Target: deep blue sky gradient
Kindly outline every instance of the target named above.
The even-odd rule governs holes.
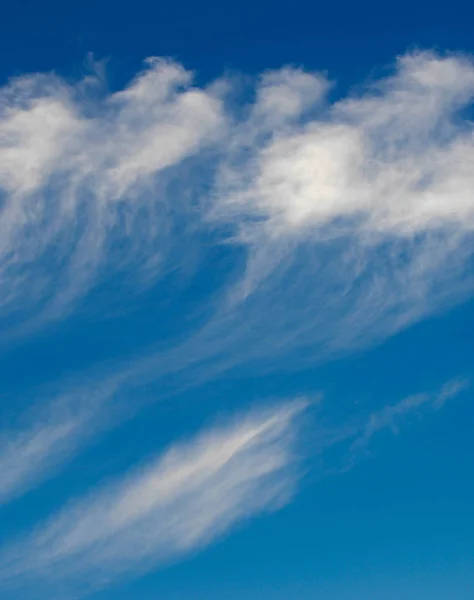
[[[368,451],[348,472],[322,477],[309,473],[299,496],[281,512],[257,519],[195,556],[135,581],[92,595],[96,600],[243,600],[474,600],[474,396],[471,388],[452,401],[443,410],[406,424],[397,435],[385,430],[376,436]],[[252,74],[287,64],[301,65],[310,70],[325,70],[338,84],[335,95],[382,72],[398,54],[416,47],[474,53],[474,7],[467,2],[432,3],[427,1],[386,4],[379,2],[237,2],[86,2],[10,2],[2,6],[0,21],[0,80],[29,72],[54,70],[71,80],[82,76],[89,51],[99,60],[108,57],[107,76],[110,89],[122,88],[148,55],[171,56],[196,72],[198,82],[208,81],[229,70]],[[173,442],[175,432],[182,438],[211,422],[214,415],[245,408],[262,398],[281,398],[321,392],[342,411],[391,404],[412,393],[436,390],[450,378],[474,376],[474,305],[472,301],[420,323],[375,346],[291,374],[282,372],[248,376],[243,372],[205,383],[165,403],[151,404],[74,459],[62,475],[1,510],[0,535],[9,534],[44,517],[63,502],[100,479],[102,470],[117,472]],[[80,315],[0,351],[2,422],[28,404],[28,390],[88,369],[106,360],[121,360],[151,345],[154,340],[178,334],[180,315],[189,313],[193,300],[213,285],[211,274],[181,296],[177,287],[171,317],[162,323],[156,313],[161,289],[152,290],[125,316],[112,317],[104,324]],[[214,268],[226,268],[225,255],[209,258]],[[151,397],[159,392],[152,384],[136,393]],[[94,457],[108,456],[106,466]]]

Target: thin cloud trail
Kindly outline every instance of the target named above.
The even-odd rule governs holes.
[[[26,590],[52,590],[73,597],[86,596],[97,588],[112,586],[123,577],[132,577],[175,561],[213,542],[253,515],[280,508],[289,502],[302,484],[301,478],[308,470],[302,469],[301,460],[320,456],[320,466],[308,476],[317,480],[330,476],[341,475],[353,467],[376,435],[387,429],[397,433],[406,422],[438,410],[468,388],[469,380],[458,378],[448,382],[437,392],[412,395],[392,405],[383,406],[367,415],[351,415],[350,419],[331,425],[325,421],[322,412],[308,425],[307,410],[310,404],[308,400],[296,400],[272,409],[251,412],[227,424],[218,425],[199,434],[189,441],[176,444],[162,454],[79,499],[74,500],[23,538],[8,542],[0,552],[0,586],[13,596]]]
[[[67,462],[101,432],[112,427],[124,418],[124,409],[114,399],[120,396],[124,381],[120,374],[105,380],[96,385],[74,389],[72,386],[43,404],[39,402],[29,410],[14,424],[0,432],[0,505],[8,503],[19,497],[58,472]]]
[[[438,393],[432,394],[426,393],[410,396],[406,398],[394,405],[388,405],[371,414],[366,424],[359,435],[351,446],[351,450],[354,451],[366,447],[374,436],[385,429],[389,429],[396,434],[407,416],[421,416],[425,410],[439,411],[444,406],[446,402],[456,397],[468,388],[470,384],[469,380],[464,378],[459,378],[450,381],[445,384]]]
[[[201,433],[192,440],[174,445],[163,454],[127,475],[98,489],[90,495],[72,503],[18,544],[4,548],[1,561],[0,576],[3,587],[11,585],[11,594],[18,583],[22,587],[29,582],[48,586],[49,590],[62,583],[67,582],[69,590],[87,580],[89,590],[113,583],[117,578],[143,571],[174,560],[210,543],[253,515],[281,507],[290,500],[295,491],[299,474],[295,442],[299,417],[307,405],[301,400],[270,410],[248,414],[229,424],[215,427]]]
[[[377,408],[368,413],[362,410],[352,412],[335,418],[328,405],[326,411],[320,410],[312,425],[311,433],[306,443],[311,446],[311,455],[319,457],[318,467],[311,470],[307,477],[314,483],[329,477],[342,475],[349,471],[363,459],[373,452],[371,446],[378,437],[383,438],[383,434],[399,435],[403,429],[443,409],[447,402],[452,402],[468,390],[471,383],[470,378],[459,377],[448,381],[437,390],[412,394],[394,403],[386,403],[382,398]]]

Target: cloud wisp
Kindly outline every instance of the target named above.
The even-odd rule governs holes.
[[[186,199],[186,161],[216,141],[226,124],[219,98],[212,90],[191,88],[192,75],[179,65],[166,60],[150,59],[145,70],[125,89],[108,95],[96,79],[88,77],[74,86],[53,75],[34,74],[14,79],[0,91],[0,316],[4,317],[2,337],[8,339],[8,332],[29,331],[43,323],[63,317],[100,279],[118,272],[138,270],[153,282],[155,275],[173,264],[173,214],[183,223],[190,212]],[[181,180],[181,186],[170,201],[167,191],[170,181]],[[196,176],[193,181],[194,194],[198,183]]]
[[[385,429],[390,429],[393,433],[398,433],[401,425],[408,416],[420,416],[423,410],[440,410],[448,400],[452,399],[467,389],[469,385],[469,380],[460,378],[447,382],[438,393],[434,394],[423,393],[407,397],[395,405],[389,405],[371,414],[366,424],[352,445],[350,449],[355,450],[366,447],[374,436],[379,432]]]
[[[474,129],[466,114],[474,95],[474,67],[471,57],[420,52],[399,57],[392,74],[332,103],[327,98],[331,83],[322,75],[289,68],[263,74],[255,84],[254,101],[237,110],[232,83],[221,79],[205,87],[192,86],[192,74],[171,61],[153,59],[124,90],[108,94],[93,77],[72,85],[55,76],[35,74],[12,80],[0,93],[0,341],[70,313],[77,301],[117,271],[130,275],[138,293],[146,280],[150,286],[159,274],[188,261],[203,240],[200,236],[233,250],[232,268],[221,273],[211,297],[204,295],[195,302],[212,307],[200,329],[184,330],[181,343],[159,340],[161,351],[147,345],[141,356],[115,364],[117,372],[98,384],[110,398],[110,380],[131,387],[166,379],[172,391],[216,377],[233,367],[290,369],[378,341],[420,319],[470,296],[474,288],[472,274],[474,215]],[[5,437],[1,461],[6,499],[44,468],[64,442],[71,450],[84,441],[82,399],[96,383],[66,401],[71,418]],[[32,447],[40,449],[31,462]]]
[[[201,88],[192,85],[192,75],[173,61],[153,59],[126,89],[109,94],[91,77],[73,86],[52,75],[31,75],[13,80],[0,93],[0,316],[4,314],[3,338],[68,314],[76,302],[118,271],[134,281],[135,291],[178,265],[192,261],[204,239],[235,248],[233,266],[216,283],[213,312],[198,344],[217,337],[237,358],[252,344],[256,355],[267,356],[298,346],[314,357],[375,341],[472,294],[474,284],[470,272],[474,215],[472,163],[474,153],[473,126],[466,114],[474,95],[474,67],[471,57],[418,52],[400,57],[390,75],[332,103],[327,96],[331,83],[322,75],[288,67],[262,75],[255,86],[254,101],[236,111],[237,93],[225,78]],[[248,330],[235,326],[248,321]],[[250,343],[255,334],[263,343]]]
[[[119,577],[169,562],[208,544],[254,514],[279,508],[290,500],[298,480],[298,468],[295,440],[298,417],[307,405],[301,401],[285,405],[272,411],[254,412],[230,424],[209,429],[189,441],[176,444],[163,454],[122,478],[107,484],[90,495],[67,506],[47,524],[39,527],[32,535],[3,551],[0,572],[2,586],[41,580],[50,586],[64,582],[82,587],[86,580],[91,588],[111,584]]]
[[[237,241],[246,245],[249,254],[243,274],[232,292],[241,322],[249,321],[256,339],[269,340],[256,345],[258,352],[272,357],[296,347],[312,359],[376,341],[473,294],[472,270],[474,219],[474,186],[472,166],[474,158],[474,128],[466,113],[474,98],[474,65],[471,58],[459,56],[440,57],[427,51],[399,57],[393,74],[331,104],[320,97],[317,103],[286,74],[283,81],[273,83],[275,96],[284,98],[291,93],[299,100],[281,104],[271,119],[260,118],[270,104],[258,96],[249,118],[242,126],[253,133],[232,147],[219,173],[214,210],[214,218],[235,224]],[[320,84],[320,76],[313,76],[314,87]],[[301,75],[297,70],[293,75],[296,82]]]
[[[30,587],[56,589],[70,596],[83,596],[98,588],[113,585],[123,577],[132,577],[175,561],[211,543],[254,515],[280,508],[289,502],[297,490],[303,473],[301,459],[317,455],[322,461],[313,476],[319,479],[335,474],[339,475],[351,469],[377,433],[390,428],[395,434],[406,421],[440,409],[467,388],[468,380],[456,379],[446,383],[437,393],[423,393],[407,397],[395,404],[380,408],[367,415],[352,415],[336,425],[325,424],[323,416],[301,435],[302,416],[310,404],[305,400],[296,400],[272,409],[251,412],[230,423],[205,430],[189,441],[176,443],[161,455],[144,463],[127,474],[97,487],[93,492],[73,501],[21,539],[7,543],[0,552],[0,586],[12,594]]]
[[[78,386],[76,390],[71,388],[49,401],[43,406],[39,403],[24,414],[14,424],[0,432],[0,506],[9,502],[25,493],[56,472],[101,431],[109,427],[123,416],[119,406],[111,404],[111,400],[118,395],[123,382],[119,376],[109,378],[94,386]]]

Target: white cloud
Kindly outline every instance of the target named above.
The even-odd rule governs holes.
[[[448,382],[437,392],[412,395],[393,405],[382,406],[366,416],[362,413],[346,415],[342,421],[330,424],[322,411],[303,447],[297,434],[300,415],[309,404],[301,399],[272,410],[255,411],[229,424],[208,429],[189,441],[175,444],[160,456],[148,461],[130,473],[101,485],[94,491],[70,503],[23,538],[8,542],[0,551],[0,586],[11,591],[24,589],[33,583],[37,588],[46,585],[50,591],[64,589],[69,596],[86,594],[93,588],[110,585],[123,576],[130,576],[169,563],[205,546],[234,528],[239,522],[263,511],[277,509],[289,501],[295,492],[301,471],[299,460],[303,456],[319,455],[317,478],[343,473],[351,467],[376,434],[385,429],[395,432],[410,419],[441,409],[447,401],[457,396],[468,387],[468,381],[460,378]],[[12,449],[21,452],[17,460],[26,466],[28,460],[33,461],[32,475],[35,469],[73,449],[71,439],[77,443],[85,433],[63,410],[63,419],[37,429],[21,448],[19,443]],[[6,476],[0,459],[0,477]]]
[[[0,315],[15,316],[15,327],[26,329],[30,318],[35,322],[58,318],[68,311],[76,299],[84,295],[95,282],[99,266],[109,275],[126,264],[153,265],[153,273],[163,267],[162,255],[168,255],[171,246],[169,216],[173,211],[185,219],[184,196],[168,201],[166,188],[170,179],[178,179],[184,191],[187,172],[171,173],[191,157],[215,141],[226,127],[219,97],[211,90],[191,88],[191,74],[175,63],[149,59],[147,67],[125,90],[107,96],[93,77],[72,86],[54,76],[32,75],[12,80],[0,93]],[[124,252],[117,251],[117,240],[126,240]],[[5,337],[11,320],[2,326]]]
[[[474,283],[472,272],[474,211],[474,141],[472,124],[464,115],[474,93],[474,69],[470,58],[419,53],[399,58],[393,75],[332,104],[324,97],[330,86],[324,76],[288,68],[262,75],[253,102],[241,119],[225,108],[219,85],[193,89],[190,74],[174,62],[154,60],[125,90],[107,96],[94,79],[72,86],[53,76],[34,75],[13,80],[0,94],[0,314],[7,317],[1,339],[6,340],[11,319],[17,328],[61,316],[102,276],[121,268],[134,270],[151,264],[153,273],[170,267],[170,256],[192,254],[185,226],[180,240],[173,239],[174,224],[192,220],[198,229],[227,227],[218,240],[232,241],[236,248],[235,271],[220,275],[214,312],[198,333],[183,331],[184,343],[146,354],[116,368],[123,373],[120,385],[138,386],[175,373],[176,388],[195,385],[239,364],[260,368],[263,360],[279,369],[288,369],[377,341],[472,294]],[[73,412],[72,421],[32,424],[24,433],[9,440],[0,459],[9,496],[28,486],[56,457],[65,439],[76,441],[83,435],[81,411]],[[183,178],[197,206],[184,194],[168,194],[167,184]],[[187,158],[203,159],[204,182],[194,174],[188,179]],[[220,159],[209,166],[205,149],[211,147]],[[40,451],[32,462],[30,449],[39,444]]]
[[[253,345],[256,354],[281,361],[280,349],[288,354],[295,348],[312,360],[377,341],[420,319],[472,295],[474,283],[472,272],[474,221],[474,129],[465,112],[474,98],[474,64],[470,58],[457,56],[443,57],[430,53],[417,53],[399,58],[394,74],[330,105],[317,98],[310,111],[297,84],[291,88],[295,95],[301,94],[301,104],[281,102],[280,112],[287,106],[288,117],[268,132],[265,110],[272,116],[274,112],[257,98],[254,111],[260,118],[237,124],[237,131],[253,128],[254,136],[234,135],[239,144],[232,146],[222,166],[211,217],[234,226],[235,240],[248,250],[245,272],[230,293],[231,310],[237,311],[236,323],[250,323],[248,335],[260,341]],[[315,75],[314,86],[320,85],[321,76]],[[300,118],[294,113],[297,106],[301,106]]]
[[[217,427],[204,432],[191,441],[173,446],[161,456],[127,476],[106,485],[92,494],[70,505],[26,539],[4,549],[1,562],[0,577],[4,585],[43,579],[51,586],[56,582],[83,583],[87,581],[92,587],[108,584],[127,573],[145,570],[161,563],[168,562],[207,544],[228,531],[241,521],[257,513],[278,508],[291,498],[298,480],[295,449],[295,419],[306,406],[300,402],[281,407],[277,410],[251,414],[230,425]]]
[[[13,439],[2,439],[0,447],[0,504],[24,490],[25,486],[32,485],[36,479],[43,477],[48,464],[64,457],[65,446],[69,446],[79,428],[79,424],[75,419],[36,427],[20,433],[17,432]]]
[[[365,447],[370,441],[372,437],[380,431],[386,429],[391,429],[394,433],[398,433],[400,425],[407,416],[419,416],[422,409],[438,410],[443,407],[446,402],[455,397],[467,388],[469,383],[467,379],[455,379],[445,384],[437,394],[432,394],[424,393],[411,396],[406,398],[394,405],[389,405],[371,414],[367,424],[363,427],[362,431],[352,445],[352,449],[356,449],[360,447]]]
[[[262,145],[250,148],[250,158],[236,167],[245,174],[237,180],[245,184],[234,189],[227,202],[241,204],[243,213],[258,213],[272,233],[301,235],[297,230],[328,226],[342,220],[334,232],[341,234],[356,230],[388,234],[409,235],[453,224],[471,231],[474,225],[473,175],[470,167],[474,152],[473,128],[470,123],[457,117],[458,112],[471,102],[474,95],[474,65],[464,58],[441,58],[426,52],[399,58],[396,73],[358,96],[338,101],[316,118],[306,118],[279,130]],[[305,92],[288,77],[290,90],[300,102],[285,102],[286,93],[276,92],[284,110],[293,117],[298,109],[302,118]],[[258,98],[255,111],[260,115],[274,114],[273,105]],[[320,85],[320,76],[313,76],[313,86]],[[313,228],[313,236],[324,235]]]
[[[330,83],[325,76],[287,67],[261,76],[255,90],[255,102],[234,113],[231,102],[225,107],[224,92],[234,101],[230,84],[224,81],[202,88],[191,86],[192,75],[174,62],[151,58],[145,70],[124,90],[107,95],[93,77],[73,86],[53,76],[34,75],[13,80],[1,93],[0,146],[0,315],[7,316],[2,337],[63,315],[97,282],[119,270],[147,271],[151,278],[196,254],[192,243],[200,244],[199,235],[217,227],[219,240],[228,237],[236,246],[235,271],[217,281],[224,298],[204,335],[219,336],[229,348],[242,322],[257,324],[260,353],[269,355],[275,347],[308,346],[312,358],[381,338],[472,293],[474,281],[468,276],[474,224],[473,126],[464,114],[474,95],[474,68],[470,58],[419,52],[398,58],[393,74],[333,103],[327,99]],[[200,169],[189,171],[189,158],[200,162]],[[246,344],[242,330],[236,336]],[[179,188],[169,192],[170,181]],[[245,307],[239,301],[252,297]]]
[[[78,386],[76,390],[71,389],[46,402],[43,407],[41,399],[14,424],[0,432],[0,505],[9,502],[28,491],[53,474],[71,458],[77,451],[85,446],[88,440],[98,434],[98,431],[110,426],[121,417],[120,407],[115,404],[112,408],[110,401],[123,382],[120,376],[112,376],[96,385]]]

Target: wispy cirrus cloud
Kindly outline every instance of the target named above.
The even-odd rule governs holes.
[[[137,271],[147,274],[149,282],[178,264],[190,261],[211,231],[213,243],[233,242],[234,262],[216,283],[216,297],[200,300],[214,307],[198,343],[210,337],[230,346],[226,358],[241,342],[263,356],[297,346],[306,348],[312,357],[375,341],[473,293],[471,272],[474,206],[471,162],[474,150],[472,123],[465,115],[474,95],[474,69],[471,57],[418,52],[399,57],[392,74],[333,102],[326,97],[332,85],[325,76],[291,68],[266,73],[255,83],[255,101],[235,110],[238,99],[230,81],[222,79],[204,87],[192,86],[192,75],[175,62],[153,59],[126,89],[109,94],[91,77],[74,86],[53,75],[32,75],[15,79],[1,91],[0,146],[1,176],[0,308],[4,317],[3,337],[65,315],[79,299],[117,270],[137,281]],[[236,323],[249,322],[248,340]],[[250,341],[253,334],[263,341],[257,345]]]
[[[390,75],[334,102],[328,98],[330,83],[325,76],[289,67],[262,75],[255,84],[255,100],[235,110],[238,100],[230,82],[221,80],[204,87],[193,86],[191,74],[173,61],[152,60],[124,90],[109,94],[92,78],[72,85],[53,75],[31,75],[13,80],[0,93],[0,344],[70,314],[79,301],[113,274],[144,275],[148,283],[199,253],[202,245],[225,245],[231,252],[230,268],[220,271],[213,291],[195,300],[209,308],[199,328],[184,328],[180,341],[158,340],[128,361],[116,361],[113,375],[91,380],[79,394],[66,394],[26,427],[3,435],[0,463],[2,498],[8,500],[41,480],[101,429],[108,399],[149,382],[165,382],[163,395],[214,378],[235,367],[291,369],[370,344],[473,294],[472,274],[474,215],[474,129],[467,115],[474,96],[474,66],[470,57],[419,52],[400,57]],[[9,553],[3,577],[49,574],[60,564],[65,578],[92,572],[98,580],[124,562],[131,571],[172,558],[206,543],[242,517],[268,505],[274,475],[291,454],[279,436],[290,428],[289,412],[217,434],[215,440],[183,446],[136,475],[77,503]],[[354,415],[324,439],[323,448],[340,439],[360,449],[381,429],[394,426],[412,411],[437,406],[454,392],[416,396],[377,411],[354,426]],[[128,500],[147,489],[148,504],[135,510]],[[249,466],[251,456],[259,458],[268,471]],[[111,510],[112,494],[119,498],[123,513]],[[145,535],[146,545],[137,551],[137,535]],[[223,464],[221,450],[234,447]],[[101,393],[89,394],[99,379]],[[189,496],[198,498],[195,512]],[[165,557],[163,539],[171,550]],[[255,507],[248,498],[260,499]]]
[[[0,587],[14,595],[26,589],[66,590],[68,596],[85,596],[95,588],[113,585],[122,577],[130,577],[172,562],[211,543],[253,515],[279,508],[289,502],[297,490],[303,473],[301,459],[317,455],[322,459],[316,478],[343,473],[354,466],[375,435],[386,428],[396,432],[410,419],[418,418],[437,410],[466,390],[469,380],[459,378],[449,381],[438,392],[415,394],[390,405],[383,405],[370,413],[351,414],[338,423],[325,423],[324,410],[308,429],[306,412],[310,401],[297,400],[269,409],[251,412],[230,423],[209,428],[188,441],[175,444],[161,455],[97,488],[80,499],[74,500],[23,538],[7,542],[0,551]],[[304,437],[300,431],[303,414],[306,422]]]
[[[123,381],[119,376],[112,376],[94,385],[71,387],[44,403],[39,401],[7,427],[0,431],[0,506],[9,502],[27,492],[59,470],[92,439],[123,417],[123,411],[120,406],[111,404],[112,399],[119,394]]]
[[[74,586],[81,590],[112,584],[117,578],[137,572],[142,572],[162,563],[167,563],[208,544],[254,514],[280,507],[289,501],[296,488],[299,469],[295,447],[298,417],[307,405],[303,400],[271,410],[251,413],[230,424],[209,429],[191,440],[174,445],[161,456],[156,458],[129,474],[103,486],[79,501],[75,501],[17,545],[6,546],[2,554],[0,576],[3,586],[27,586],[30,581],[43,583],[50,589],[66,581],[70,593]]]
[[[181,343],[160,340],[160,350],[148,345],[140,356],[114,364],[122,385],[140,387],[144,382],[170,380],[172,391],[213,378],[236,366],[289,369],[372,343],[472,294],[474,282],[470,270],[473,255],[474,189],[471,165],[474,154],[474,134],[471,121],[465,115],[474,95],[474,67],[471,57],[420,52],[399,57],[392,74],[332,103],[326,97],[331,84],[324,75],[288,68],[266,73],[255,84],[255,99],[236,114],[230,106],[235,100],[230,82],[222,80],[200,88],[192,85],[192,75],[174,62],[153,59],[124,90],[109,94],[92,77],[73,86],[53,75],[31,75],[13,80],[0,93],[0,316],[4,315],[2,338],[64,315],[96,284],[118,269],[124,272],[148,271],[151,278],[183,260],[199,246],[201,232],[219,231],[212,241],[233,248],[231,268],[221,273],[212,296],[195,300],[212,307],[200,328],[183,330]],[[84,439],[75,424],[82,423],[83,400],[97,384],[108,391],[116,373],[93,380],[67,402],[72,418],[42,430],[38,466],[62,441]],[[39,440],[34,423],[25,433],[8,439],[4,456],[5,489],[21,487],[36,463],[21,460]]]
[[[240,322],[249,322],[256,338],[269,340],[258,345],[258,351],[272,358],[276,351],[288,352],[289,347],[305,348],[312,359],[376,341],[472,294],[474,282],[471,275],[474,222],[473,174],[474,134],[472,123],[465,115],[474,98],[474,66],[471,58],[421,52],[399,57],[393,74],[332,103],[311,99],[286,75],[284,83],[275,83],[274,95],[285,97],[288,87],[300,100],[276,111],[278,117],[265,121],[260,114],[270,109],[258,97],[246,125],[254,133],[232,148],[220,172],[214,209],[214,218],[235,224],[237,241],[248,247],[244,273],[233,290]],[[314,76],[313,86],[320,86],[320,76]],[[302,75],[297,70],[292,74],[296,81]]]
[[[448,382],[436,393],[423,393],[407,397],[396,404],[392,405],[388,405],[371,414],[366,424],[362,429],[361,434],[356,438],[351,447],[353,451],[367,446],[372,438],[379,432],[385,429],[389,429],[395,433],[397,433],[406,418],[412,416],[421,416],[425,410],[438,410],[442,408],[447,401],[454,398],[467,389],[470,383],[468,379],[459,378]]]
[[[182,222],[190,211],[185,205],[186,185],[182,186],[179,197],[167,198],[169,180],[186,179],[186,168],[178,174],[172,172],[219,137],[226,125],[219,96],[211,90],[191,87],[192,76],[179,65],[170,61],[150,59],[145,70],[123,90],[113,94],[105,93],[97,79],[89,77],[73,86],[53,75],[34,74],[14,79],[0,91],[0,316],[4,316],[2,336],[4,340],[9,331],[26,330],[67,314],[77,299],[83,297],[100,278],[122,269],[143,270],[150,278],[173,262],[170,214],[175,213]]]

